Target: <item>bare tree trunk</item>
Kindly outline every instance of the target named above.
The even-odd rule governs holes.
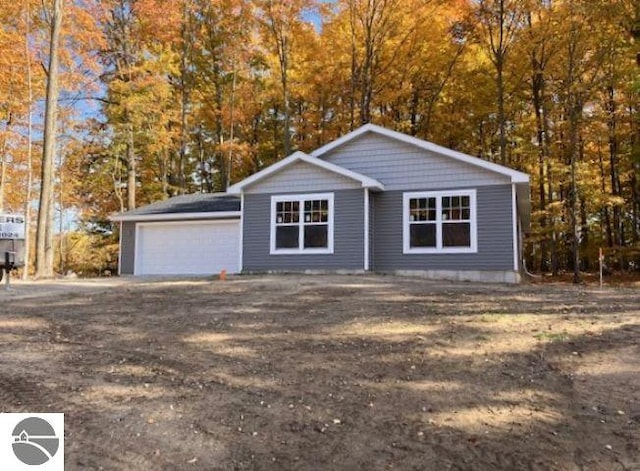
[[[582,113],[582,106],[577,97],[571,96],[569,106],[569,146],[568,150],[569,154],[570,172],[569,207],[569,216],[571,235],[571,250],[573,270],[573,281],[576,285],[581,282],[580,267],[580,227],[578,219],[578,209],[577,167],[578,153],[579,127],[580,116]]]
[[[36,277],[41,278],[48,278],[53,277],[53,246],[52,242],[53,236],[53,185],[56,136],[57,105],[59,90],[59,66],[58,53],[64,0],[53,0],[53,9],[51,17],[51,32],[45,108],[45,122],[40,197],[38,213],[38,221],[36,239]]]
[[[519,2],[509,2],[505,0],[479,0],[478,5],[480,16],[480,22],[486,33],[487,37],[485,47],[487,48],[496,73],[496,85],[497,115],[499,131],[499,160],[503,165],[507,163],[507,122],[505,106],[505,83],[504,74],[508,52],[518,29],[523,15],[522,6]]]
[[[127,131],[128,135],[127,150],[127,210],[131,211],[136,208],[136,195],[137,173],[137,166],[134,143],[133,126],[129,123]]]
[[[290,29],[289,18],[281,11],[279,15],[274,10],[273,0],[267,1],[267,13],[269,21],[269,25],[276,47],[279,62],[283,104],[283,149],[284,157],[288,156],[291,151],[290,118],[289,73],[289,56],[291,48],[290,39]]]
[[[180,194],[185,194],[187,190],[185,168],[187,156],[187,142],[188,110],[190,98],[188,89],[189,85],[187,75],[189,74],[188,69],[189,39],[188,35],[189,31],[188,25],[189,19],[189,1],[185,0],[183,7],[183,14],[181,34],[182,38],[182,46],[180,62],[180,80],[181,112],[180,144],[179,155],[179,173],[178,177]]]
[[[556,216],[552,214],[551,221],[552,229],[551,246],[550,248],[551,268],[553,276],[557,276],[559,272],[559,264],[558,241],[558,233],[556,227]],[[551,163],[547,160],[546,164],[547,186],[547,201],[550,202],[553,200],[555,182],[553,178]]]
[[[31,216],[31,204],[33,180],[33,138],[32,134],[33,130],[33,116],[32,112],[33,98],[32,69],[31,71],[31,57],[29,47],[30,25],[30,18],[29,3],[25,1],[25,51],[27,82],[28,103],[27,120],[27,180],[25,202],[25,232],[24,253],[25,265],[22,275],[23,280],[29,279],[29,272],[31,253],[31,240],[30,236]]]
[[[602,220],[601,224],[605,237],[606,243],[608,247],[613,247],[613,238],[610,217],[608,208],[605,204],[601,210]],[[607,193],[606,182],[607,177],[604,165],[603,157],[599,145],[598,148],[598,152],[600,172],[600,179],[602,195]]]
[[[121,169],[121,165],[122,161],[119,157],[115,161],[115,167],[111,173],[111,177],[113,184],[114,193],[117,199],[119,204],[119,208],[120,212],[124,212],[125,208],[124,199],[122,190]]]
[[[617,126],[617,119],[616,115],[617,109],[617,105],[615,99],[615,90],[613,86],[608,86],[606,91],[607,95],[607,100],[606,104],[609,150],[609,154],[611,185],[611,195],[616,196],[621,196],[621,184],[618,169],[618,151]],[[625,244],[622,228],[622,220],[620,206],[616,203],[613,207],[613,226],[614,244],[621,247]]]
[[[7,153],[7,139],[6,134],[3,140],[2,149],[0,155],[0,211],[4,211],[4,194],[6,181],[7,163],[8,158]],[[5,133],[8,134],[10,123],[10,117],[8,117],[5,126]]]
[[[538,148],[538,171],[539,209],[542,215],[540,222],[541,229],[544,231],[547,225],[547,218],[544,212],[546,208],[547,203],[545,187],[545,166],[550,157],[549,129],[548,118],[546,109],[545,86],[545,79],[539,62],[532,54],[531,61],[533,71],[532,84],[532,98],[536,121],[536,136]],[[540,244],[540,267],[541,271],[545,269],[547,249],[545,241],[547,236]]]
[[[507,164],[507,150],[506,127],[505,97],[504,76],[504,56],[498,57],[496,62],[497,80],[497,97],[498,113],[499,135],[499,144],[500,162],[503,166]]]
[[[63,198],[64,184],[64,174],[61,164],[59,167],[58,204],[58,208],[59,218],[58,222],[59,226],[58,230],[59,264],[59,273],[65,274],[68,263],[66,247],[66,241],[64,221],[64,202]]]
[[[228,160],[226,176],[226,182],[225,191],[230,186],[231,182],[231,176],[233,169],[233,155],[234,133],[234,123],[235,101],[236,88],[237,76],[237,72],[235,69],[235,63],[234,65],[231,94],[230,111],[230,118],[229,143],[230,141],[228,156]]]
[[[498,48],[494,49],[495,53],[495,64],[497,75],[497,89],[499,136],[500,161],[504,166],[506,163],[506,128],[504,79],[504,65],[506,52],[505,43],[505,21],[504,0],[499,0],[499,35]]]
[[[376,17],[382,13],[378,11],[381,2],[374,0],[367,3],[366,11],[362,20],[364,32],[364,53],[363,62],[361,70],[361,78],[360,113],[360,124],[363,125],[371,122],[371,108],[373,96],[373,85],[374,63],[376,51],[375,37],[374,32]]]
[[[350,125],[349,130],[353,131],[355,127],[355,118],[356,96],[357,87],[359,76],[357,56],[356,37],[356,14],[353,0],[349,3],[350,23],[351,59],[350,91],[349,102],[349,115],[350,119],[349,121]]]
[[[11,160],[7,154],[8,144],[8,135],[10,134],[12,123],[12,111],[10,107],[7,111],[7,118],[5,122],[5,134],[2,143],[2,148],[0,152],[0,211],[4,211],[5,189],[6,185],[7,171],[8,166],[7,165]],[[10,85],[8,96],[12,96],[12,88]]]

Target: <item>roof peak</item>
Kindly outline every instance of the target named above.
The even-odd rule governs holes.
[[[422,149],[442,155],[491,171],[508,176],[512,183],[528,183],[530,179],[528,175],[505,166],[493,163],[434,143],[371,123],[367,123],[345,135],[317,149],[310,154],[314,157],[320,158],[327,153],[369,132],[384,136]]]

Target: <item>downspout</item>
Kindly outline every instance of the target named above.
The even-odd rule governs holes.
[[[370,263],[369,256],[370,258],[370,253],[369,241],[370,237],[369,230],[369,189],[365,187],[364,192],[364,270],[369,271]]]
[[[124,222],[120,221],[119,243],[118,264],[118,276],[122,275],[122,248],[123,228],[123,223]]]
[[[513,268],[515,273],[518,274],[519,272],[519,257],[520,249],[519,232],[520,224],[518,216],[517,206],[516,185],[515,183],[512,183],[512,216],[513,258]]]
[[[245,209],[244,200],[244,190],[242,190],[240,194],[241,201],[240,210],[240,223],[239,246],[239,273],[243,272],[243,241],[244,223],[243,225],[244,219],[244,207]]]

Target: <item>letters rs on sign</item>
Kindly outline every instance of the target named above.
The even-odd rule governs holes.
[[[25,239],[25,218],[23,215],[13,214],[0,214],[0,239]]]

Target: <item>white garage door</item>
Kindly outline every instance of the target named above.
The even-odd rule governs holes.
[[[238,220],[228,221],[187,222],[189,221],[158,223],[139,223],[137,229],[135,267],[135,275],[205,275],[218,273],[223,269],[230,273],[237,273],[239,269],[239,261],[240,225]]]

